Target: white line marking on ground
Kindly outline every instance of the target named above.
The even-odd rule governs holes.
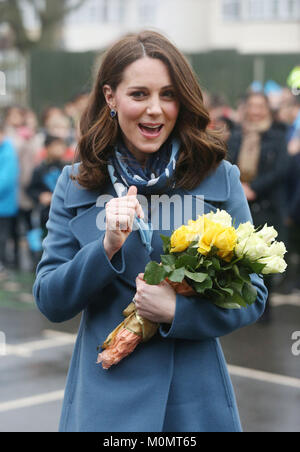
[[[300,307],[300,296],[297,294],[284,295],[274,294],[272,297],[271,301],[271,305],[275,307],[280,306],[286,305],[290,305]]]
[[[255,380],[298,389],[300,388],[300,379],[256,370],[230,365],[227,366],[231,375]],[[64,390],[58,390],[50,393],[35,395],[30,397],[22,398],[10,401],[0,403],[0,413],[23,408],[26,408],[51,402],[60,401],[64,398]]]
[[[14,345],[8,344],[6,346],[6,356],[11,355],[15,355],[23,357],[31,357],[33,352],[66,345],[74,344],[77,335],[66,333],[57,332],[50,330],[45,330],[43,333],[45,339]]]
[[[22,408],[26,408],[46,403],[58,401],[62,400],[64,396],[64,390],[60,390],[58,391],[52,392],[44,394],[41,394],[33,396],[0,403],[0,413]]]
[[[241,367],[230,365],[227,366],[231,375],[236,376],[247,378],[274,384],[300,389],[300,379],[292,377],[276,374],[271,373],[263,371]]]

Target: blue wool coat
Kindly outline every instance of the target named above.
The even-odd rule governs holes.
[[[54,191],[48,224],[48,235],[43,244],[44,253],[37,269],[37,275],[33,290],[38,307],[47,318],[54,322],[63,322],[82,312],[81,322],[68,374],[59,431],[138,432],[205,432],[240,431],[241,427],[233,389],[218,338],[256,321],[264,311],[267,292],[262,279],[256,275],[251,278],[258,291],[257,301],[249,308],[238,310],[225,310],[217,307],[204,298],[176,295],[176,311],[172,325],[161,325],[159,331],[149,342],[139,345],[132,354],[108,370],[103,370],[101,365],[96,365],[97,345],[102,344],[108,335],[123,319],[122,313],[136,293],[135,279],[150,260],[160,261],[160,256],[163,252],[159,233],[171,235],[171,230],[155,231],[153,237],[153,251],[150,256],[141,241],[138,230],[132,232],[119,252],[109,261],[103,247],[104,232],[97,229],[98,219],[106,210],[97,200],[100,193],[86,190],[70,179],[72,167],[66,165]],[[223,160],[216,171],[208,177],[193,191],[176,190],[179,195],[205,195],[205,214],[219,206],[227,210],[236,220],[236,224],[252,220],[240,181],[238,168]],[[116,197],[112,184],[102,191]],[[78,163],[74,168],[75,174],[78,169]]]

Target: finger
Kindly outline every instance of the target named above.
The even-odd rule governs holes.
[[[144,219],[144,213],[142,208],[139,202],[137,200],[136,207],[136,212],[138,217]],[[127,196],[137,196],[137,187],[135,186],[130,186],[128,191]]]
[[[117,230],[126,231],[129,229],[130,225],[130,218],[126,215],[113,215],[108,218],[108,222],[107,227],[109,230],[115,231]]]
[[[134,208],[124,206],[120,205],[122,206],[117,206],[111,207],[107,209],[107,213],[110,215],[116,215],[121,214],[130,216],[132,219],[136,213]]]
[[[117,211],[115,210],[117,209],[126,207],[130,209],[134,209],[134,210],[138,217],[144,219],[144,213],[142,208],[141,205],[137,199],[137,198],[133,197],[129,198],[130,197],[125,197],[121,198],[115,198],[109,202],[106,206],[107,209],[112,209],[113,212]]]
[[[144,279],[144,273],[139,273],[136,278],[136,281],[140,282],[141,281],[145,282]]]
[[[136,196],[137,194],[137,187],[135,186],[130,186],[128,191],[127,196]]]

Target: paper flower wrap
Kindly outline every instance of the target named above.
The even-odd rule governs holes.
[[[138,315],[134,304],[132,301],[127,308],[123,312],[123,314],[126,318],[107,338],[101,347],[105,350],[98,354],[97,364],[102,363],[103,369],[107,369],[116,364],[131,353],[139,343],[148,341],[156,334],[159,324],[148,320]],[[196,292],[184,281],[181,283],[174,283],[166,278],[166,281],[173,287],[176,292],[186,296],[196,295]]]
[[[260,274],[265,275],[285,272],[287,265],[284,259],[286,251],[284,243],[275,241],[278,234],[274,227],[255,228],[250,222],[244,223],[235,229],[230,215],[225,211],[218,210],[205,215],[199,216],[196,221],[190,220],[187,225],[182,226],[174,231],[170,237],[161,235],[164,253],[161,257],[161,263],[149,262],[145,268],[144,279],[147,284],[158,285],[165,279],[174,289],[177,293],[187,296],[199,296],[199,303],[203,296],[219,307],[225,309],[237,309],[246,308],[255,302],[257,297],[257,292],[251,281],[250,274]],[[139,343],[149,341],[157,331],[159,325],[139,316],[133,302],[123,312],[125,319],[107,338],[101,347],[105,350],[98,355],[97,363],[102,363],[102,368],[107,369],[116,364],[133,351]]]

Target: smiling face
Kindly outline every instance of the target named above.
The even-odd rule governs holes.
[[[159,59],[144,57],[131,64],[125,69],[121,83],[118,86],[114,92],[109,85],[104,85],[104,94],[108,105],[117,111],[119,124],[125,145],[141,164],[144,164],[150,154],[157,152],[170,135],[173,130],[177,120],[179,111],[179,103],[176,97],[175,89],[172,83],[167,66]]]
[[[270,117],[270,110],[266,100],[263,96],[259,95],[251,95],[246,104],[246,109],[245,111],[246,117],[250,122],[254,122],[258,123]]]

